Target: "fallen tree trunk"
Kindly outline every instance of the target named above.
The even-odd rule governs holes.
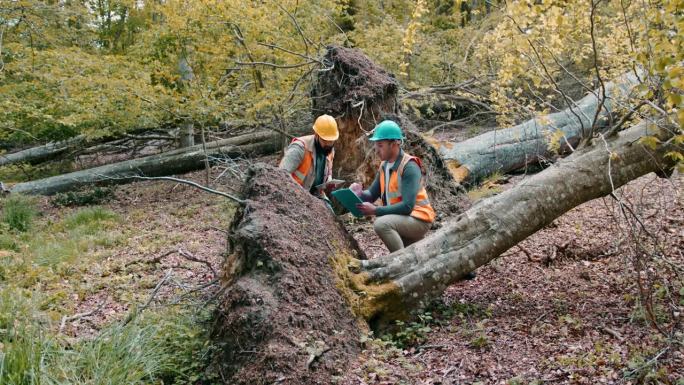
[[[583,136],[588,135],[600,103],[600,91],[596,90],[573,104],[571,108],[543,117],[537,117],[510,128],[494,130],[458,143],[429,141],[436,147],[456,181],[462,183],[471,183],[476,182],[496,172],[507,173],[521,168],[526,165],[552,156],[553,152],[551,144],[552,140],[559,141],[558,149],[561,153],[575,147]],[[633,87],[640,83],[636,74],[629,72],[616,81],[606,84],[606,99],[597,119],[598,127],[606,127],[609,123],[609,116],[619,109],[620,103],[627,100]]]
[[[12,153],[4,154],[0,154],[0,166],[3,166],[18,163],[29,163],[34,164],[39,163],[53,159],[61,155],[74,150],[83,145],[87,141],[85,135],[80,135],[64,141],[53,142],[40,146],[30,148]]]
[[[144,128],[138,128],[122,134],[113,135],[102,137],[96,139],[88,138],[84,135],[80,135],[63,141],[53,142],[6,154],[0,154],[0,166],[3,166],[18,163],[24,163],[37,164],[65,156],[69,156],[80,153],[86,145],[94,145],[93,150],[102,145],[110,142],[114,143],[131,137],[136,138],[135,135],[144,133],[153,132],[159,133],[159,130]],[[168,139],[175,139],[167,134]],[[89,149],[84,149],[87,151],[93,151]],[[139,138],[144,140],[144,137]]]
[[[650,172],[661,172],[672,167],[663,156],[667,148],[661,145],[655,152],[637,142],[643,135],[657,135],[664,142],[674,131],[662,130],[654,134],[645,121],[606,141],[600,138],[540,173],[525,180],[510,190],[484,201],[457,217],[433,235],[409,247],[386,256],[366,261],[349,260],[358,273],[343,277],[349,287],[354,311],[374,325],[383,324],[390,320],[405,317],[410,310],[424,305],[441,294],[447,286],[458,280],[467,273],[487,263],[571,209],[587,201],[605,196],[626,183]]]
[[[225,157],[256,156],[273,153],[279,149],[279,134],[272,131],[262,131],[212,142],[206,144],[206,153],[201,144],[187,148],[174,150],[164,153],[112,164],[17,184],[9,188],[10,192],[15,193],[51,195],[60,192],[76,189],[83,186],[97,184],[116,184],[127,183],[134,180],[133,176],[145,176],[150,177],[171,175],[200,169],[205,166],[205,157]]]

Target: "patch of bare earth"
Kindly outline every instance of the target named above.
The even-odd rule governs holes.
[[[660,383],[679,383],[684,376],[684,336],[682,332],[683,297],[680,292],[682,281],[673,271],[684,267],[684,206],[681,189],[684,179],[680,174],[666,181],[651,174],[632,182],[615,194],[640,217],[647,231],[657,238],[660,248],[657,257],[644,259],[642,274],[635,273],[634,242],[617,201],[609,197],[592,201],[572,210],[477,272],[477,278],[452,285],[443,295],[443,301],[456,315],[432,326],[423,344],[403,350],[386,349],[369,343],[344,380],[344,384],[512,384],[516,383],[573,384],[608,384],[649,382],[648,375],[657,378]],[[353,235],[369,249],[369,256],[380,254],[371,228],[366,229]],[[660,284],[654,286],[652,310],[639,300],[639,286],[647,287],[655,276]],[[658,319],[660,331],[649,324],[650,314]]]

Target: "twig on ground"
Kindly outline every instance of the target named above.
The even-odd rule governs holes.
[[[75,321],[85,317],[87,317],[95,314],[102,310],[108,298],[103,299],[98,306],[92,310],[88,312],[78,313],[72,316],[63,316],[61,320],[59,329],[58,333],[62,333],[62,332],[66,325],[66,323]]]
[[[129,314],[123,322],[122,325],[124,326],[134,320],[136,316],[147,308],[152,302],[157,295],[161,288],[172,276],[172,271],[173,270],[169,269],[166,274],[157,284],[144,305],[137,309],[129,313]]]
[[[192,261],[204,264],[212,273],[215,278],[217,274],[211,263],[205,260],[200,259],[196,257],[192,254],[182,249],[178,249],[178,253],[186,259]]]

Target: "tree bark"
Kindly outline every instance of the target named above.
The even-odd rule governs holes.
[[[40,146],[34,147],[8,154],[0,154],[0,166],[18,163],[30,163],[34,164],[39,163],[56,158],[65,153],[78,148],[80,146],[87,142],[84,135],[80,135],[64,141],[53,142]]]
[[[36,164],[55,159],[65,155],[97,152],[99,149],[106,148],[109,143],[117,143],[123,139],[134,136],[137,134],[143,134],[150,131],[155,132],[157,137],[170,140],[175,139],[163,130],[161,134],[157,130],[146,128],[138,128],[119,135],[101,137],[96,139],[88,139],[85,135],[81,135],[62,141],[49,143],[6,154],[0,154],[0,166],[18,163],[27,163]],[[82,149],[87,145],[94,145],[93,147]],[[146,139],[142,135],[139,139]]]
[[[496,172],[505,173],[519,169],[528,164],[553,156],[549,139],[561,132],[563,136],[560,140],[560,153],[566,152],[571,148],[576,147],[582,137],[590,134],[592,123],[599,105],[599,89],[577,101],[572,107],[545,117],[537,117],[510,128],[497,129],[458,143],[449,143],[431,142],[438,150],[456,181],[462,183],[474,183]],[[629,72],[616,81],[606,84],[606,92],[607,98],[597,118],[598,127],[604,127],[609,123],[610,115],[620,108],[617,103],[630,104],[625,102],[634,86],[640,82],[635,74]]]
[[[194,126],[193,122],[189,119],[188,119],[181,123],[179,138],[179,148],[185,148],[190,147],[195,145],[194,138]]]
[[[660,146],[655,152],[637,142],[643,135],[656,135],[664,142],[674,131],[651,129],[645,121],[604,142],[601,137],[540,173],[530,177],[508,191],[482,202],[457,217],[433,235],[413,245],[386,256],[366,261],[349,261],[357,273],[346,278],[352,293],[357,293],[352,302],[354,311],[375,326],[393,319],[406,317],[408,311],[424,305],[441,294],[446,287],[476,268],[489,262],[571,209],[587,201],[605,196],[626,183],[650,172],[661,172],[672,167],[663,156],[668,146]]]
[[[273,153],[279,149],[278,133],[271,131],[258,132],[212,142],[206,144],[206,154],[201,144],[183,149],[178,149],[164,153],[60,175],[33,181],[16,184],[10,188],[10,192],[15,193],[51,195],[60,192],[76,189],[83,186],[95,184],[115,184],[128,183],[135,179],[130,176],[163,176],[193,171],[205,167],[205,156],[216,157],[220,156],[235,157],[247,155],[256,156]]]

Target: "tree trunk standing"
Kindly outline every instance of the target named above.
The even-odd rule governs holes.
[[[195,145],[194,140],[194,123],[189,119],[181,123],[180,131],[179,136],[179,148],[185,148],[190,147]]]
[[[354,311],[374,325],[383,324],[393,319],[406,317],[411,310],[424,305],[441,294],[444,289],[467,273],[489,262],[571,209],[587,201],[608,195],[615,189],[634,179],[651,172],[661,172],[672,167],[663,156],[668,148],[663,146],[653,151],[636,142],[641,136],[653,134],[645,121],[604,142],[596,138],[591,144],[543,171],[527,179],[508,191],[482,202],[456,218],[433,235],[413,245],[389,255],[366,261],[349,261],[358,268],[357,273],[345,278],[354,294],[353,301]],[[664,143],[672,134],[662,130],[656,134]]]
[[[194,74],[191,66],[188,60],[188,47],[183,47],[182,53],[178,63],[178,69],[180,76],[179,84],[182,91],[191,86],[191,82],[194,78]],[[180,124],[179,143],[180,148],[190,147],[194,145],[194,123],[190,117],[186,117]]]
[[[558,142],[560,153],[567,153],[570,147],[576,147],[584,133],[589,133],[599,104],[597,97],[601,93],[596,89],[595,94],[590,94],[577,102],[570,108],[547,116],[534,118],[516,126],[489,132],[458,143],[446,143],[432,142],[439,152],[456,181],[460,183],[474,183],[496,172],[505,173],[519,169],[526,165],[554,156],[551,147],[552,137]],[[616,81],[606,84],[606,93],[608,97],[598,117],[598,127],[605,127],[608,123],[610,114],[629,104],[627,100],[632,90],[639,82],[635,74],[629,72]]]

